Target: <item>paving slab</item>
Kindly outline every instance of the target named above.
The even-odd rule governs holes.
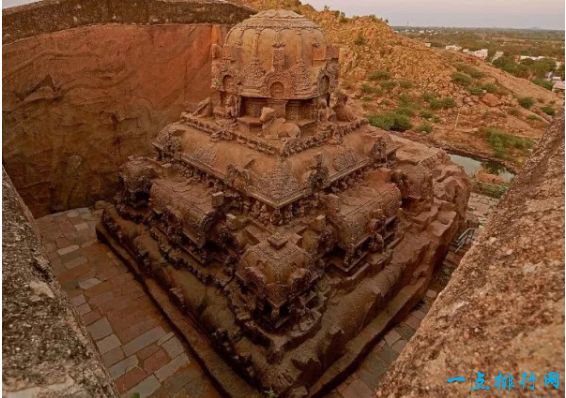
[[[162,381],[173,375],[175,372],[185,365],[189,363],[189,360],[186,354],[183,353],[172,360],[154,373],[160,381]]]
[[[108,336],[101,340],[96,343],[99,350],[100,354],[103,354],[115,348],[120,346],[120,342],[117,336],[113,334],[109,336]]]
[[[160,388],[161,384],[153,374],[140,383],[129,390],[129,391],[121,396],[125,398],[130,398],[136,394],[141,398],[149,397]]]
[[[91,336],[95,341],[99,340],[111,334],[112,334],[112,329],[109,322],[108,322],[107,318],[102,318],[93,323],[87,327],[87,330]]]

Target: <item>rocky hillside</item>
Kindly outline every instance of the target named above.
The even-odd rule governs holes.
[[[320,24],[330,41],[340,46],[342,88],[352,96],[354,106],[376,126],[395,131],[403,131],[410,137],[485,157],[498,159],[513,166],[521,165],[535,139],[541,136],[552,115],[562,106],[562,99],[555,94],[526,80],[514,77],[480,60],[461,54],[429,48],[422,43],[395,33],[386,22],[375,16],[346,18],[340,11],[327,10],[319,11],[296,0],[243,0],[245,4],[257,9],[288,8],[304,15]]]

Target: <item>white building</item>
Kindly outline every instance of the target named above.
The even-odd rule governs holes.
[[[522,61],[528,59],[535,61],[541,60],[542,59],[546,57],[542,56],[530,56],[522,55],[519,57],[519,61]]]
[[[463,52],[465,53],[481,59],[483,60],[487,59],[488,55],[488,49],[482,49],[474,51],[472,51],[468,49],[464,49]]]
[[[454,51],[458,52],[458,51],[462,50],[462,47],[457,45],[449,45],[445,46],[446,51],[447,50]]]
[[[424,46],[430,48],[432,44],[429,42],[425,42],[424,44],[426,45]]]

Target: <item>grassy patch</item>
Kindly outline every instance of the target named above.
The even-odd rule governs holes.
[[[443,109],[448,109],[453,108],[457,105],[454,99],[450,97],[445,97],[443,98],[439,98],[431,100],[429,103],[430,108],[434,110]]]
[[[475,79],[478,79],[484,77],[484,73],[472,66],[464,63],[459,63],[455,65],[455,66],[458,72],[461,72]]]
[[[398,83],[392,80],[383,80],[378,84],[385,90],[390,90],[397,86],[397,84]]]
[[[553,83],[547,80],[543,79],[533,79],[532,82],[544,88],[552,91],[553,87]]]
[[[473,95],[478,96],[483,94],[483,90],[481,87],[475,86],[470,86],[466,89],[468,89],[469,93]]]
[[[423,100],[428,103],[431,110],[447,109],[455,107],[456,103],[454,99],[450,97],[444,97],[440,98],[436,93],[430,92],[425,92],[422,96]]]
[[[534,104],[534,99],[531,97],[522,97],[518,99],[519,105],[526,109],[527,109],[531,108]]]
[[[401,132],[412,128],[412,124],[408,116],[395,111],[391,111],[368,116],[368,119],[371,125],[385,130],[392,131],[397,131]]]
[[[421,123],[416,129],[417,132],[420,132],[424,134],[428,134],[432,132],[433,128],[433,126],[429,123]]]
[[[373,81],[384,80],[390,80],[391,76],[390,72],[382,70],[378,70],[371,72],[368,77],[368,79]]]
[[[506,184],[501,185],[493,184],[482,182],[473,179],[473,191],[481,193],[488,196],[496,198],[500,198],[507,191],[508,187]]]
[[[419,113],[419,116],[424,119],[430,119],[434,117],[434,113],[428,110],[424,110]]]
[[[409,89],[413,87],[413,83],[411,81],[407,80],[399,80],[399,82],[398,83],[401,88],[405,89]]]
[[[500,93],[500,89],[496,84],[492,83],[485,83],[480,86],[481,88],[482,89],[489,93],[496,94]]]
[[[363,85],[362,83],[361,89],[362,93],[366,95],[371,94],[375,94],[377,91],[378,90],[374,87],[366,83],[364,83]]]
[[[547,105],[540,108],[543,112],[550,116],[554,116],[556,113],[555,109],[552,107]]]
[[[452,81],[457,84],[466,87],[472,84],[473,82],[473,78],[468,75],[464,73],[460,72],[454,72],[452,75]]]
[[[496,157],[503,159],[508,158],[509,152],[512,150],[518,150],[524,155],[532,146],[533,142],[529,139],[512,135],[498,128],[492,127],[488,127],[480,130],[484,135],[485,138],[494,152]]]
[[[414,117],[416,112],[415,109],[409,106],[400,106],[394,111],[402,115],[404,115],[408,117]]]

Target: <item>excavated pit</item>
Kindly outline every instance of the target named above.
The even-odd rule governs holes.
[[[101,6],[89,0],[26,6],[4,11],[3,86],[4,166],[19,193],[37,220],[44,247],[56,276],[89,333],[119,393],[172,394],[182,391],[191,396],[215,396],[220,394],[213,379],[206,376],[207,370],[185,342],[183,337],[152,301],[136,278],[108,248],[95,240],[94,227],[101,213],[92,207],[97,200],[112,200],[117,188],[119,166],[131,155],[148,155],[152,153],[151,143],[161,128],[211,94],[211,45],[221,43],[230,26],[251,14],[250,10],[225,3],[165,3],[146,0],[135,12],[117,0]],[[410,314],[402,313],[384,339],[350,367],[351,376],[339,384],[334,393],[338,396],[371,396],[381,377],[409,340],[464,250],[450,255],[433,277],[432,288]],[[47,20],[46,15],[53,15],[49,23],[37,24],[38,19]],[[183,20],[177,15],[189,15],[191,20]]]

